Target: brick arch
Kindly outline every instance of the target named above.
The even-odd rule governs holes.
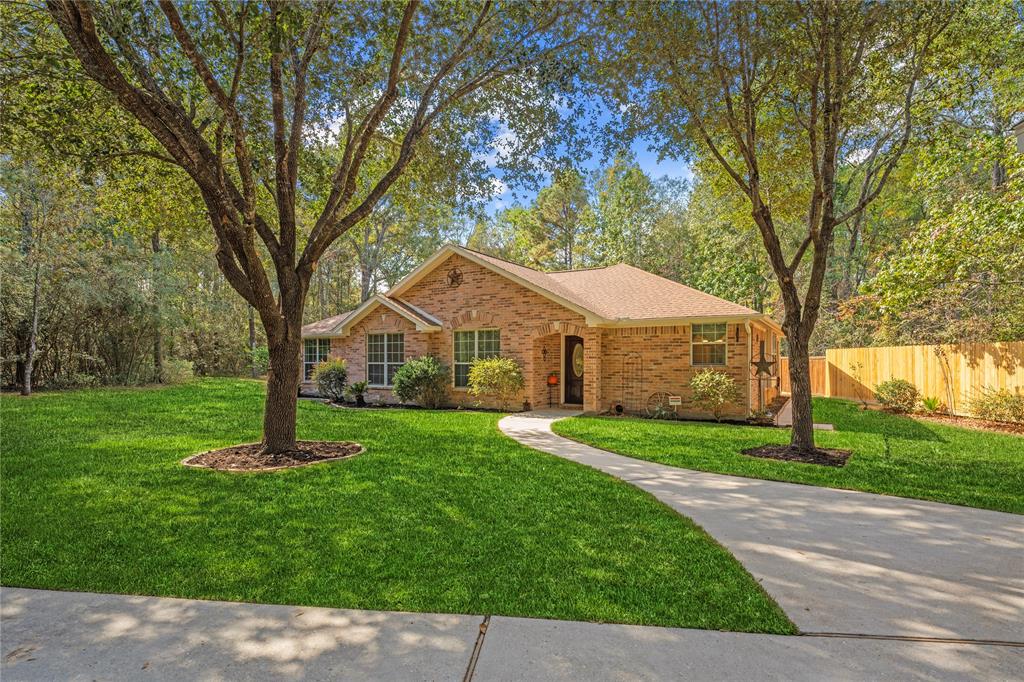
[[[583,336],[584,328],[575,324],[564,322],[547,322],[533,326],[530,337],[534,339],[552,334],[562,334],[579,336]]]
[[[448,326],[452,329],[458,329],[470,323],[480,326],[493,326],[495,318],[493,314],[486,311],[482,312],[476,309],[472,309],[461,313],[448,322]]]

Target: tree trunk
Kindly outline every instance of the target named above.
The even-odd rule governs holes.
[[[360,284],[361,288],[360,297],[360,301],[364,302],[370,298],[372,294],[372,287],[373,283],[372,278],[372,272],[369,265],[364,262],[360,262]]]
[[[37,262],[35,266],[32,302],[32,320],[29,335],[23,371],[23,382],[21,388],[21,395],[26,396],[31,395],[32,387],[32,378],[36,349],[36,343],[38,327],[40,281],[40,267]]]
[[[806,339],[802,339],[799,331],[786,330],[789,343],[789,364],[793,422],[791,436],[791,447],[804,451],[815,450],[813,427],[808,344]]]
[[[255,323],[255,310],[250,304],[248,307],[248,325],[251,375],[254,379],[259,377],[259,369],[256,364],[256,358],[255,354],[257,337]]]
[[[160,258],[161,246],[159,229],[155,229],[151,237],[151,242],[153,257],[153,296],[152,313],[154,322],[153,357],[155,381],[162,384],[164,375],[163,362],[162,332],[161,315],[160,286],[158,281],[160,277]]]
[[[271,454],[295,449],[296,431],[297,399],[300,382],[301,358],[301,335],[299,326],[293,324],[293,328],[286,327],[278,334],[268,334],[269,367],[267,382],[267,395],[265,404],[263,448],[264,454]]]

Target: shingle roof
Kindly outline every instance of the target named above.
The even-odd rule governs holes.
[[[759,315],[754,310],[659,276],[626,264],[618,264],[601,268],[547,273],[547,276],[572,293],[574,300],[580,305],[612,320],[623,319],[638,320],[695,317],[718,317]]]
[[[304,325],[301,329],[301,333],[302,337],[309,336],[326,335],[331,333],[342,321],[350,315],[352,311],[348,311],[328,318]]]
[[[551,292],[608,320],[646,320],[697,317],[755,316],[760,314],[749,308],[706,293],[626,264],[598,268],[552,272],[542,272],[472,250],[474,255],[497,267]]]

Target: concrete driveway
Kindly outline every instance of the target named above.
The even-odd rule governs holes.
[[[525,445],[602,470],[647,491],[697,523],[732,552],[773,597],[803,632],[840,633],[863,635],[1024,642],[1024,516],[873,494],[697,472],[621,456],[560,437],[551,432],[550,424],[568,413],[537,412],[506,417],[498,423],[503,432]]]

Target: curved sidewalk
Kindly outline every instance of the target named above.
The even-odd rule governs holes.
[[[560,437],[551,431],[551,423],[573,413],[544,411],[508,416],[498,423],[504,433],[527,446],[596,468],[641,488],[694,521],[730,550],[763,586],[803,632],[1017,642],[1024,643],[1024,516],[881,495],[692,471],[618,455]]]

